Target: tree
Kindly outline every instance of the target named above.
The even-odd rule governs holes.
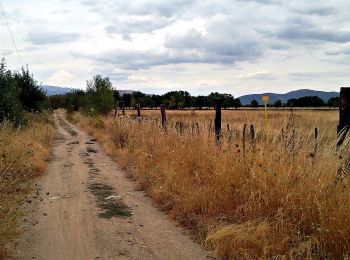
[[[87,92],[89,96],[92,107],[98,114],[104,115],[108,115],[113,108],[114,106],[114,99],[112,83],[110,81],[108,77],[103,78],[101,75],[95,75],[92,80],[88,81],[87,82]]]
[[[0,123],[6,119],[16,123],[20,123],[23,118],[23,109],[19,99],[19,90],[16,83],[14,76],[10,70],[7,70],[6,65],[5,59],[0,60]]]
[[[195,107],[196,107],[201,110],[204,105],[205,107],[205,97],[203,96],[198,96],[197,98],[196,96],[195,103]]]
[[[115,90],[113,90],[113,95],[115,103],[120,100],[120,95],[119,91]]]
[[[277,108],[282,106],[282,101],[279,99],[275,101],[273,106]]]
[[[37,83],[32,76],[27,68],[26,70],[22,68],[21,72],[16,72],[14,75],[19,92],[19,98],[22,105],[25,110],[29,111],[33,110],[40,111],[44,108],[44,104],[46,103],[47,99],[45,91],[41,87],[37,85]]]
[[[254,100],[251,101],[251,107],[254,107],[255,108],[259,106],[259,105],[258,101],[254,99]]]
[[[88,95],[82,90],[76,90],[74,91],[66,94],[65,96],[64,107],[70,112],[82,110],[86,110],[85,111],[89,108],[89,105],[91,108],[91,101]]]
[[[122,98],[123,104],[125,107],[129,107],[130,110],[131,104],[131,94],[124,93],[126,94],[123,94]]]
[[[306,96],[297,99],[295,98],[289,99],[287,102],[287,106],[294,107],[321,107],[325,105],[325,102],[320,97],[316,96]]]
[[[239,98],[237,98],[233,100],[233,108],[234,106],[236,110],[237,109],[240,107],[242,107],[242,106],[241,102]]]
[[[330,98],[327,102],[327,106],[332,107],[339,107],[340,103],[340,98],[338,97],[334,97]]]
[[[49,97],[49,102],[50,106],[52,109],[56,109],[64,107],[64,104],[66,96],[64,95],[54,95]]]

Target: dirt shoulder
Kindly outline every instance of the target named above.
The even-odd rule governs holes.
[[[115,162],[103,152],[100,146],[86,134],[70,124],[57,113],[54,120],[58,130],[58,137],[54,146],[53,159],[49,164],[47,173],[36,184],[37,199],[28,206],[27,215],[23,220],[22,228],[23,234],[15,246],[16,258],[21,259],[207,259],[207,252],[185,235],[183,229],[177,226],[163,213],[156,209],[142,191],[138,190],[136,184],[126,177]]]

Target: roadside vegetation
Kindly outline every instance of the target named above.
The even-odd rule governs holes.
[[[52,131],[45,109],[66,108],[69,121],[78,124],[96,138],[110,155],[116,159],[163,210],[192,232],[193,237],[215,252],[217,256],[229,259],[288,258],[348,258],[350,250],[350,189],[347,171],[349,148],[346,144],[338,152],[335,147],[337,118],[337,111],[301,111],[275,110],[270,112],[265,122],[262,110],[224,110],[222,115],[223,127],[220,142],[215,141],[214,125],[214,111],[202,109],[212,108],[216,99],[221,98],[223,108],[240,108],[240,100],[228,94],[212,93],[207,96],[194,97],[184,91],[173,91],[160,96],[156,95],[149,96],[139,92],[121,95],[113,87],[109,79],[98,75],[87,82],[87,91],[77,91],[61,96],[47,97],[26,69],[19,72],[9,72],[2,61],[0,68],[1,91],[0,144],[0,206],[0,252],[8,240],[15,235],[16,217],[19,213],[18,206],[23,202],[28,190],[28,180],[44,171]],[[124,108],[133,108],[138,103],[142,107],[157,108],[163,103],[167,109],[167,125],[165,129],[161,127],[160,114],[157,110],[142,111],[142,119],[138,118],[133,110],[119,111]],[[339,99],[328,100],[327,104],[316,97],[308,97],[289,101],[289,107],[302,106],[305,102],[313,106],[338,106]],[[27,103],[29,97],[36,97],[36,101]],[[275,102],[275,107],[287,105],[280,102]],[[258,107],[258,101],[252,102],[251,107]],[[315,138],[315,126],[318,134]]]
[[[339,171],[346,162],[349,150],[346,146],[337,154],[335,149],[337,116],[337,111],[270,111],[267,129],[265,126],[262,111],[223,111],[223,125],[229,124],[229,129],[223,130],[221,144],[216,143],[211,123],[214,116],[214,111],[168,111],[168,127],[164,131],[160,126],[159,111],[143,111],[143,121],[134,120],[135,112],[131,111],[124,117],[111,117],[89,116],[79,113],[74,114],[71,119],[87,130],[104,146],[105,150],[117,160],[164,211],[188,228],[197,239],[215,252],[219,256],[230,259],[245,258],[323,258],[338,259],[348,257],[350,249],[350,188],[348,175],[339,175]],[[242,132],[244,124],[255,126],[255,140],[251,142],[249,130],[247,130],[245,145],[243,145]],[[319,135],[316,143],[314,136],[314,127],[318,127]],[[183,122],[183,128],[176,127],[176,122]],[[193,127],[197,122],[200,127]]]
[[[22,213],[19,207],[24,203],[29,203],[30,199],[26,198],[31,188],[30,180],[44,172],[46,167],[46,160],[48,159],[50,151],[50,142],[54,132],[49,113],[45,112],[48,107],[48,100],[45,93],[37,84],[27,69],[19,72],[13,72],[7,69],[4,59],[0,63],[0,260],[9,254],[6,251],[6,245],[15,238],[18,232],[18,218]]]

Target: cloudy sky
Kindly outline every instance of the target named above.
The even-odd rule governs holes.
[[[308,88],[328,91],[337,90],[342,86],[350,86],[350,1],[345,0],[166,0],[1,0],[24,64],[28,64],[35,78],[43,84],[84,88],[86,80],[97,74],[109,76],[117,89],[141,90],[147,93],[163,93],[170,90],[182,89],[194,94],[205,94],[215,91],[230,93],[236,96],[250,93],[273,92],[284,93],[293,89]],[[3,16],[0,14],[0,56],[5,57],[11,69],[17,69],[22,66],[15,51]]]

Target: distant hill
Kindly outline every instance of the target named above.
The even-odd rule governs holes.
[[[307,89],[302,89],[300,90],[293,91],[283,94],[270,93],[254,94],[246,95],[239,97],[240,100],[243,105],[248,105],[252,102],[251,101],[255,99],[260,103],[258,104],[263,104],[261,97],[265,95],[269,96],[269,104],[273,104],[276,100],[281,99],[283,103],[284,102],[287,102],[288,99],[294,98],[298,98],[306,96],[317,96],[324,100],[326,102],[327,102],[329,98],[339,96],[339,92],[331,92],[319,91]]]
[[[42,88],[46,91],[48,96],[56,95],[60,95],[68,93],[78,89],[66,87],[53,86],[47,85],[42,85]],[[133,90],[118,90],[121,96],[125,94],[130,94],[134,92]]]
[[[42,85],[42,88],[46,91],[48,96],[63,94],[65,94],[73,91],[76,89],[64,87],[52,86],[46,85]]]

